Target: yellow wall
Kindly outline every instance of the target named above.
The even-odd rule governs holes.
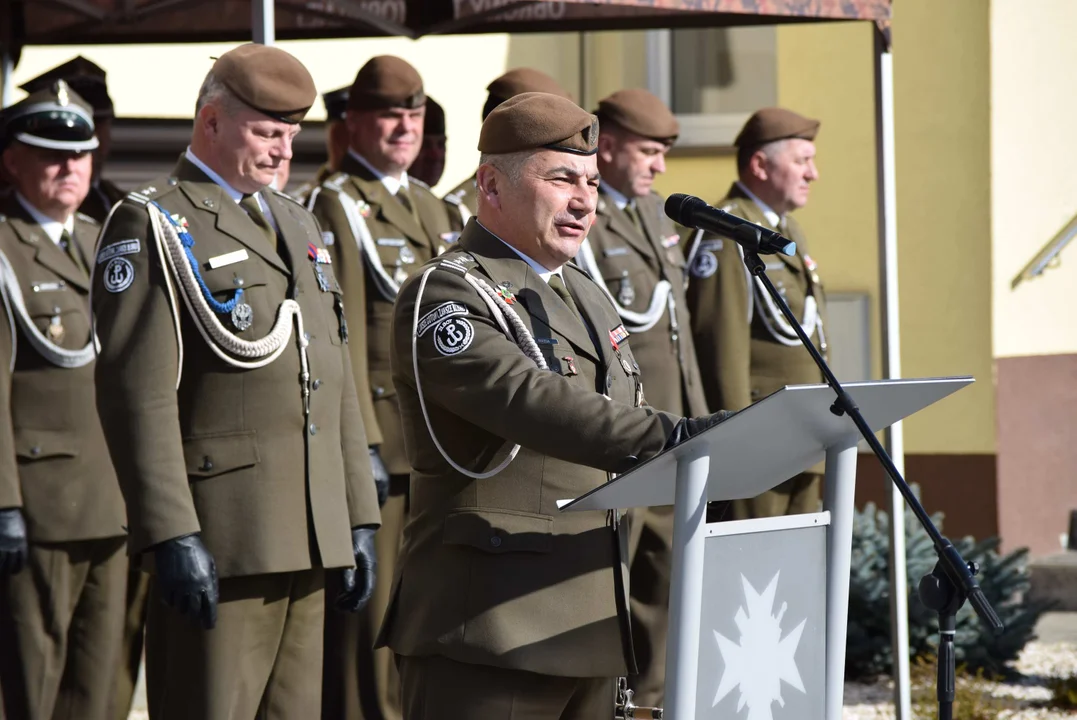
[[[991,3],[992,91],[991,167],[992,187],[991,202],[994,293],[994,353],[996,357],[1077,352],[1077,322],[1073,320],[1074,294],[1077,284],[1077,242],[1063,251],[1061,265],[1011,290],[1011,280],[1049,239],[1077,213],[1077,177],[1073,165],[1077,147],[1074,119],[1077,114],[1077,95],[1071,91],[1073,70],[1077,67],[1077,44],[1073,43],[1072,30],[1077,24],[1077,4],[1069,0],[996,0]],[[986,239],[979,245],[986,253]]]

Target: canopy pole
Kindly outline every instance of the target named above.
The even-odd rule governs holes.
[[[275,44],[275,13],[274,0],[251,0],[252,18],[252,37],[254,43],[269,45]]]
[[[896,198],[894,97],[892,53],[884,35],[875,28],[875,73],[876,129],[880,249],[883,379],[901,378]],[[907,577],[905,529],[905,503],[896,485],[886,482],[890,489],[890,583],[891,639],[896,720],[912,720],[910,680]],[[899,472],[905,475],[904,458],[903,423],[897,422],[886,431],[887,450]]]
[[[5,44],[2,47],[2,57],[0,57],[0,107],[7,107],[13,104],[14,89],[13,82],[14,63],[10,50],[9,45]]]

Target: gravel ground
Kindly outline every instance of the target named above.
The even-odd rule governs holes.
[[[999,720],[1073,720],[1077,715],[1077,711],[1050,710],[1034,706],[1050,699],[1051,693],[1046,684],[1051,677],[1071,677],[1077,675],[1077,644],[1065,642],[1051,643],[1031,642],[1024,650],[1014,666],[1022,677],[1014,683],[991,683],[993,695],[1018,701],[1022,709],[1000,713]],[[895,713],[892,698],[892,681],[874,684],[847,683],[845,687],[845,701],[843,720],[893,720]]]

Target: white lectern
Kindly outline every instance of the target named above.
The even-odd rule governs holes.
[[[666,673],[665,717],[680,720],[727,717],[716,707],[724,687],[698,687],[699,669],[715,652],[701,659],[701,632],[706,631],[706,642],[722,644],[720,628],[702,626],[704,582],[737,555],[737,547],[707,553],[708,540],[740,535],[744,548],[760,545],[751,533],[794,533],[780,536],[789,552],[807,553],[801,563],[822,563],[823,551],[812,555],[811,525],[825,529],[825,565],[825,617],[814,622],[826,644],[819,652],[824,666],[818,687],[825,687],[825,697],[787,714],[770,708],[770,697],[781,706],[781,667],[762,680],[727,660],[722,686],[728,685],[730,670],[750,677],[740,680],[740,697],[734,706],[749,704],[749,717],[806,720],[841,720],[842,709],[856,460],[859,435],[850,418],[830,412],[836,395],[827,385],[787,386],[687,442],[640,465],[632,471],[576,499],[561,501],[561,511],[608,510],[647,506],[674,505],[674,531]],[[797,519],[770,519],[706,525],[706,502],[755,497],[826,458],[824,513]],[[972,377],[857,382],[844,385],[873,431],[877,432],[972,383]],[[738,652],[752,656],[752,642],[775,648],[800,630],[781,628],[782,637],[766,637],[770,629],[743,631],[751,611],[739,610],[737,624],[743,627]],[[775,599],[771,584],[747,582],[742,587],[723,585],[724,590],[752,600]],[[762,696],[767,707],[752,707],[751,694]],[[801,579],[795,592],[807,591],[810,584]],[[781,622],[784,605],[774,620]]]

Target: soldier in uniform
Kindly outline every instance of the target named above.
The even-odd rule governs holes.
[[[444,173],[446,156],[446,120],[444,110],[433,98],[426,96],[423,138],[418,156],[408,171],[410,176],[420,180],[430,187],[437,185]]]
[[[549,75],[533,68],[522,67],[510,70],[497,78],[487,86],[488,96],[482,112],[483,121],[500,103],[525,92],[543,92],[570,99],[569,94]],[[445,196],[444,201],[448,204],[449,215],[454,231],[460,232],[469,218],[477,213],[477,198],[476,175],[472,175]]]
[[[305,206],[308,202],[312,191],[339,170],[341,162],[348,149],[348,137],[345,119],[348,96],[350,86],[324,93],[322,97],[326,112],[326,139],[327,161],[319,168],[313,180],[302,185],[291,195]]]
[[[455,249],[425,266],[403,286],[393,318],[393,365],[412,472],[412,506],[390,608],[379,640],[397,653],[407,720],[528,717],[537,720],[589,720],[613,715],[614,679],[633,666],[625,571],[627,549],[616,513],[559,513],[556,500],[581,495],[722,418],[722,414],[691,421],[646,406],[631,340],[604,290],[570,262],[593,222],[597,199],[598,120],[567,99],[544,93],[524,93],[504,103],[487,117],[480,135],[479,206]]]
[[[149,711],[155,718],[317,717],[319,707],[326,578],[335,578],[337,606],[358,612],[373,591],[373,536],[380,518],[350,361],[342,297],[316,219],[300,204],[267,188],[317,94],[311,76],[298,60],[277,48],[248,43],[218,57],[199,91],[191,143],[171,174],[127,195],[104,228],[96,255],[92,300],[101,347],[97,368],[98,407],[128,508],[131,554],[142,555],[155,572],[146,630]]]
[[[392,306],[401,283],[421,264],[443,252],[452,236],[444,204],[408,172],[422,143],[425,96],[421,77],[409,63],[395,56],[375,56],[358,71],[349,94],[347,120],[350,148],[337,172],[312,195],[311,206],[323,229],[345,295],[346,313],[353,326],[352,361],[377,476],[384,473],[388,495],[382,510],[383,525],[376,541],[381,579],[365,615],[357,620],[332,612],[327,632],[324,718],[337,720],[362,716],[367,719],[399,716],[398,681],[390,652],[373,653],[373,640],[385,609],[407,508],[409,467],[389,364]]]
[[[665,171],[665,156],[679,134],[679,123],[659,98],[643,89],[618,90],[600,102],[596,112],[602,126],[597,157],[601,178],[596,219],[576,261],[606,292],[632,337],[632,347],[645,383],[647,401],[652,407],[678,415],[700,415],[708,411],[691,335],[685,292],[687,276],[679,235],[663,211],[664,199],[651,189],[656,175]],[[631,520],[632,624],[640,675],[632,680],[637,703],[644,706],[662,705],[673,523],[672,507],[633,510]]]
[[[0,419],[0,565],[0,681],[6,716],[12,720],[107,720],[120,658],[126,576],[124,505],[96,411],[94,379],[94,346],[90,310],[90,269],[100,225],[77,210],[89,191],[93,149],[97,147],[91,107],[61,79],[3,111],[3,166],[13,181],[14,192],[0,203]]]
[[[121,200],[125,194],[117,185],[103,177],[103,170],[110,154],[111,142],[111,128],[114,117],[114,106],[107,89],[106,72],[93,62],[81,56],[78,56],[21,85],[21,89],[31,93],[47,88],[60,79],[92,106],[96,134],[99,143],[93,154],[93,175],[89,192],[79,211],[103,223],[113,205]]]
[[[712,406],[740,410],[788,384],[824,382],[821,373],[761,284],[748,275],[739,244],[702,231],[692,231],[689,236],[689,280],[688,299],[694,337],[708,402]],[[825,353],[825,296],[815,262],[810,256],[801,228],[789,214],[807,203],[810,184],[818,178],[813,141],[820,123],[779,107],[759,110],[748,120],[735,141],[739,178],[719,204],[723,210],[776,231],[797,242],[796,257],[768,256],[766,270],[807,333]],[[733,518],[738,519],[775,516],[818,511],[822,475],[815,471],[798,475],[755,499],[733,501]]]

